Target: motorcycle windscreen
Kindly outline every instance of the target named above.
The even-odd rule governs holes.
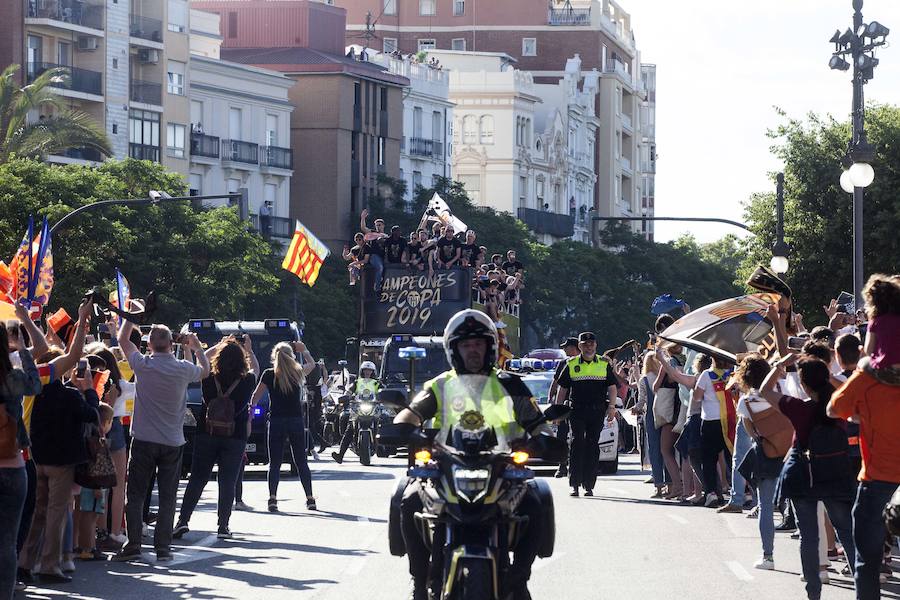
[[[495,450],[510,451],[510,441],[523,436],[524,432],[516,422],[513,401],[497,378],[480,375],[461,375],[445,379],[440,389],[439,415],[433,421],[431,426],[441,429],[437,439],[444,444],[452,444],[453,440],[448,437],[447,433],[451,427],[465,435],[468,431],[474,435],[485,427],[493,428],[496,439]]]

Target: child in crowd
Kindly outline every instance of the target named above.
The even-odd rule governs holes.
[[[76,508],[74,524],[75,544],[75,555],[80,560],[106,560],[106,556],[96,548],[96,532],[98,521],[106,513],[107,489],[96,489],[82,488],[76,499]],[[106,437],[112,427],[114,411],[110,404],[100,403],[99,408],[101,443],[107,444]]]
[[[869,320],[865,342],[865,353],[870,359],[870,366],[874,369],[900,369],[900,277],[876,274],[871,276],[862,291],[866,304]]]

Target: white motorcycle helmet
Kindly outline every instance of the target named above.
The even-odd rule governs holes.
[[[370,369],[374,378],[376,372],[376,368],[375,364],[371,361],[365,361],[361,363],[359,370],[359,376],[362,377],[362,374],[365,369]]]
[[[448,361],[458,373],[465,373],[464,363],[457,350],[458,342],[467,339],[481,338],[487,340],[488,346],[482,371],[486,373],[496,364],[499,350],[498,333],[493,321],[483,312],[473,309],[466,309],[455,314],[449,321],[445,329],[443,342],[446,356]]]

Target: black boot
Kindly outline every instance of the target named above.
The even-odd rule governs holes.
[[[410,583],[410,592],[407,600],[429,600],[429,595],[426,580],[418,580],[415,578],[411,578]]]

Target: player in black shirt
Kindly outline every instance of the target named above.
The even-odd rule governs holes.
[[[458,239],[454,237],[454,231],[452,227],[448,225],[444,231],[444,236],[437,241],[437,266],[440,268],[451,268],[459,263],[462,245]]]
[[[507,255],[507,260],[503,262],[500,268],[508,274],[508,275],[515,276],[518,272],[523,270],[523,266],[522,263],[516,260],[516,254],[515,250],[508,250]]]
[[[400,231],[400,227],[395,225],[391,228],[391,232],[390,236],[382,241],[385,254],[386,262],[390,264],[399,264],[403,262],[404,252],[406,248],[407,242],[402,236]]]
[[[350,285],[355,285],[358,280],[360,271],[369,261],[371,251],[369,245],[365,242],[363,233],[358,233],[353,237],[356,244],[352,249],[345,245],[342,255],[344,259],[349,262],[348,268],[350,275]]]
[[[468,267],[477,267],[481,257],[481,248],[476,242],[476,234],[474,230],[469,230],[466,234],[466,243],[461,246],[461,266]]]

